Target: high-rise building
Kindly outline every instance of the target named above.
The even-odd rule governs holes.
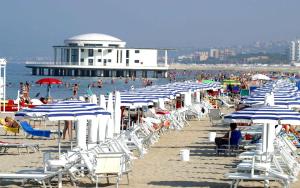
[[[220,56],[220,50],[218,49],[210,49],[210,57],[213,58],[219,58]]]
[[[199,57],[199,61],[201,62],[202,61],[206,61],[209,57],[209,52],[207,51],[201,51],[198,53]]]
[[[291,41],[290,48],[290,59],[291,63],[297,65],[295,64],[300,64],[300,40],[293,40],[295,41]]]

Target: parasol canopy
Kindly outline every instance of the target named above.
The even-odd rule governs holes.
[[[256,74],[252,76],[252,80],[271,80],[270,77],[267,76],[263,74]]]
[[[37,81],[36,80],[36,84],[45,84],[49,85],[47,87],[47,98],[50,98],[50,89],[52,84],[62,84],[62,81],[58,79],[54,78],[45,78],[41,79]]]
[[[54,84],[62,84],[62,81],[58,79],[54,78],[45,78],[41,79],[37,81],[36,80],[36,84],[45,84],[49,85]]]

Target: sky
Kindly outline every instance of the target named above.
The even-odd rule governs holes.
[[[1,0],[0,5],[0,57],[34,57],[53,56],[52,46],[63,44],[64,39],[75,35],[87,33],[102,33],[112,35],[126,41],[129,47],[163,47],[174,48],[191,47],[206,48],[214,46],[227,46],[252,43],[256,41],[267,41],[290,40],[300,36],[300,27],[298,23],[300,16],[300,0],[295,0],[105,0]]]

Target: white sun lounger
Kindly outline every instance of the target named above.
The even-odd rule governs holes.
[[[45,188],[49,186],[50,188],[51,186],[51,179],[52,179],[62,173],[63,173],[64,170],[62,168],[61,170],[54,172],[44,173],[32,171],[33,172],[21,173],[4,173],[0,174],[0,179],[7,179],[22,180],[22,184],[23,186],[26,181],[32,180],[39,183],[42,183],[43,187]]]
[[[272,175],[263,175],[265,174],[258,175],[254,175],[250,173],[243,173],[237,172],[235,173],[231,173],[225,174],[225,178],[233,180],[231,186],[231,188],[237,188],[240,181],[244,180],[253,181],[265,181],[265,184],[269,184],[268,183],[267,181],[272,180],[280,182],[283,186],[284,187],[288,187],[290,182],[284,181],[280,178],[276,177]]]
[[[39,151],[39,144],[25,143],[16,143],[4,142],[0,142],[0,152],[4,153],[7,152],[8,149],[13,148],[17,148],[19,154],[20,154],[20,150],[21,148],[25,148],[27,152],[28,153],[29,153],[29,149],[30,149],[34,152]]]

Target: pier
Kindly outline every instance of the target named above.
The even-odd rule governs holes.
[[[26,62],[26,67],[31,69],[32,75],[45,76],[61,76],[84,77],[131,77],[154,78],[165,78],[168,76],[168,72],[169,68],[164,66],[152,67],[143,67],[135,68],[127,67],[129,68],[124,67],[120,68],[116,67],[86,66],[62,65],[55,65],[54,62]]]

